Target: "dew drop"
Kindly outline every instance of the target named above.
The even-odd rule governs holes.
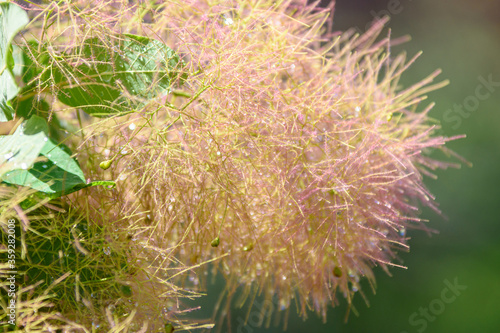
[[[134,130],[136,127],[137,126],[133,123],[132,123],[127,127],[131,130]]]
[[[27,165],[26,163],[21,163],[21,168],[24,170],[26,170],[28,166]]]
[[[243,247],[243,251],[248,252],[252,250],[254,246],[253,243],[250,243],[248,244]]]
[[[286,301],[282,299],[279,302],[280,310],[282,311],[286,309],[287,309],[288,305]]]

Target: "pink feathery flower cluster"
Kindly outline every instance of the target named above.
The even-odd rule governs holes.
[[[242,303],[250,303],[255,294],[262,294],[266,300],[279,302],[278,310],[288,309],[294,298],[303,317],[309,308],[326,318],[327,307],[336,305],[341,294],[349,301],[360,288],[360,279],[365,277],[374,282],[373,266],[399,266],[395,252],[408,249],[407,228],[427,229],[417,215],[419,203],[437,210],[433,197],[423,184],[423,175],[432,175],[432,170],[452,165],[430,158],[428,153],[434,149],[445,150],[444,145],[450,139],[436,135],[437,126],[427,116],[434,104],[424,105],[425,94],[447,83],[431,84],[438,72],[407,88],[399,86],[400,76],[414,60],[406,61],[405,55],[392,55],[390,37],[380,37],[385,21],[380,21],[364,34],[330,33],[324,29],[329,12],[301,0],[276,1],[216,1],[195,0],[183,2],[159,2],[144,8],[131,7],[109,23],[109,28],[122,32],[143,33],[163,41],[184,59],[187,77],[181,92],[174,92],[160,101],[153,101],[140,112],[87,124],[85,143],[81,148],[91,161],[121,153],[120,158],[105,171],[98,168],[98,163],[88,163],[85,170],[93,179],[111,178],[117,180],[117,189],[110,194],[101,188],[90,189],[94,207],[99,207],[101,216],[134,233],[131,246],[171,254],[177,259],[162,260],[160,255],[152,260],[168,268],[186,264],[190,282],[196,286],[206,267],[201,264],[214,260],[215,266],[226,278],[229,298],[239,285],[243,287]],[[112,6],[102,8],[101,15],[113,10]],[[138,11],[143,16],[141,21],[136,20]]]

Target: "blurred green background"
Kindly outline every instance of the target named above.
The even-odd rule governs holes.
[[[430,94],[428,101],[435,101],[437,105],[431,112],[431,116],[441,122],[443,134],[447,136],[466,134],[467,138],[450,142],[447,146],[474,164],[472,168],[450,169],[437,172],[439,178],[435,180],[427,178],[426,183],[439,202],[440,207],[447,219],[429,210],[424,210],[421,217],[430,220],[429,226],[440,231],[431,237],[422,231],[409,230],[411,253],[399,253],[408,270],[391,268],[392,278],[379,268],[375,269],[378,286],[374,296],[366,282],[363,289],[370,303],[369,308],[360,296],[354,301],[359,317],[351,313],[346,324],[344,318],[347,308],[343,300],[341,306],[329,310],[326,325],[314,313],[304,322],[291,311],[287,332],[388,332],[392,333],[433,332],[500,332],[500,220],[498,210],[500,203],[500,1],[486,0],[337,0],[333,24],[337,31],[354,27],[362,33],[377,14],[389,14],[391,19],[388,25],[394,38],[410,34],[411,41],[393,49],[394,54],[406,50],[410,57],[422,50],[423,54],[405,75],[402,83],[407,86],[422,79],[439,67],[443,72],[438,79],[450,79],[451,85]],[[232,332],[242,333],[265,332],[283,332],[281,327],[266,329],[242,325],[238,318],[244,318],[246,312],[235,309],[232,313]],[[445,279],[453,284],[455,280],[458,284],[467,288],[451,301],[452,294],[444,294],[449,303],[442,302],[442,291],[446,288]],[[205,297],[201,305],[208,310],[216,301],[215,297]],[[480,78],[497,83],[487,91]],[[209,287],[209,294],[216,295],[223,285]],[[430,308],[427,319],[421,311]],[[454,107],[462,107],[463,113],[455,111]]]

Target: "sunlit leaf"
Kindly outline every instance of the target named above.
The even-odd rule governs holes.
[[[19,58],[17,53],[13,57],[11,42],[14,37],[29,21],[26,12],[16,5],[11,3],[4,2],[0,4],[0,121],[6,121],[12,119],[12,110],[7,103],[17,94],[19,89],[14,79],[13,70],[17,69],[16,62]]]

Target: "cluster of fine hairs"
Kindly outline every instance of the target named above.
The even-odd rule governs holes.
[[[428,153],[435,149],[451,154],[443,145],[450,139],[436,135],[437,125],[427,117],[433,104],[424,105],[425,94],[447,83],[432,84],[437,71],[407,89],[398,85],[401,75],[415,59],[390,53],[393,42],[382,34],[385,21],[376,22],[365,34],[336,33],[326,28],[330,12],[304,0],[267,1],[241,0],[139,1],[95,1],[53,2],[44,7],[29,8],[45,18],[45,25],[32,26],[33,35],[23,37],[47,39],[51,67],[63,61],[92,64],[95,58],[63,57],[87,38],[120,39],[127,32],[155,38],[179,53],[184,78],[173,83],[172,92],[142,103],[143,107],[130,114],[95,119],[55,101],[51,113],[78,130],[65,141],[73,148],[88,179],[112,179],[118,183],[114,190],[96,187],[69,196],[69,204],[103,229],[100,238],[130,266],[119,275],[120,282],[130,288],[136,313],[154,321],[153,311],[164,313],[161,318],[176,321],[166,307],[154,304],[168,297],[173,308],[188,291],[175,289],[181,284],[192,290],[204,287],[208,261],[226,279],[225,306],[218,312],[224,315],[233,304],[230,300],[240,286],[238,304],[250,305],[257,294],[276,305],[267,311],[286,314],[293,301],[304,318],[310,309],[326,319],[327,309],[344,297],[349,304],[360,288],[360,278],[366,278],[374,285],[373,267],[399,266],[395,252],[408,249],[406,228],[428,229],[416,215],[419,203],[437,210],[433,197],[423,185],[423,175],[432,176],[432,170],[453,165],[430,158]],[[47,78],[43,94],[57,96],[58,88]],[[99,167],[102,161],[109,161],[106,171]]]

